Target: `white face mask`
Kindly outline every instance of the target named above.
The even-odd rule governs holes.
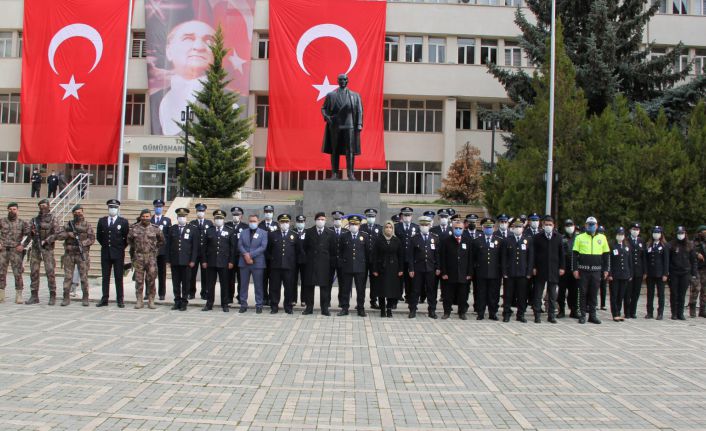
[[[566,234],[571,235],[575,232],[575,226],[566,226],[565,229]]]
[[[439,221],[441,226],[447,226],[448,224],[448,217],[440,217]]]
[[[288,231],[290,227],[290,224],[288,223],[280,223],[280,227],[282,231]]]
[[[233,221],[236,225],[237,224],[240,222],[241,218],[241,216],[237,215],[233,215]]]
[[[532,229],[537,229],[539,225],[539,221],[530,221],[530,225]]]
[[[371,225],[375,224],[376,220],[376,218],[374,217],[367,217],[367,223]]]
[[[265,215],[265,219],[269,220],[268,221],[273,219],[273,213],[271,212],[265,212],[264,217]]]
[[[326,221],[325,219],[317,219],[319,220],[315,220],[315,224],[318,229],[320,229],[324,228]]]
[[[118,213],[118,208],[110,208],[108,209],[108,213],[111,217],[115,217]]]
[[[202,219],[205,217],[205,212],[203,211],[198,211],[196,212],[197,218]]]
[[[296,228],[299,230],[303,230],[305,227],[305,223],[296,223]]]
[[[402,219],[404,223],[410,223],[412,219],[412,216],[403,216]]]
[[[677,239],[680,241],[684,240],[686,236],[687,235],[683,233],[679,233],[678,235],[677,233]]]
[[[187,218],[185,217],[177,217],[177,221],[180,226],[185,226],[187,221]]]
[[[420,226],[420,230],[422,234],[428,234],[430,230],[430,227],[428,226]]]
[[[631,235],[633,238],[637,238],[639,235],[640,231],[636,229],[634,229],[630,231]]]
[[[513,233],[517,236],[521,236],[523,232],[523,229],[519,227],[515,227],[517,228],[513,228]]]
[[[359,226],[357,225],[349,225],[349,227],[348,228],[351,233],[356,234],[357,234],[359,230]]]
[[[500,222],[502,223],[499,223],[499,229],[503,231],[506,231],[508,228],[508,223],[504,222]]]
[[[616,240],[618,243],[622,243],[624,240],[625,236],[623,235],[616,235]]]
[[[654,233],[653,232],[652,237],[654,240],[659,240],[661,237],[661,233]]]
[[[224,223],[224,219],[215,219],[214,222],[215,226],[221,228],[219,227],[223,227]]]
[[[551,225],[547,225],[543,226],[543,229],[546,234],[551,234],[553,231],[554,227]]]
[[[334,227],[341,227],[341,222],[342,224],[341,220],[334,220],[333,223]]]

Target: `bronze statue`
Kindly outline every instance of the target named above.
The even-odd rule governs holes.
[[[361,154],[360,133],[362,129],[363,111],[360,95],[347,88],[348,78],[344,73],[338,76],[339,88],[327,94],[322,109],[322,114],[326,123],[322,152],[331,155],[332,176],[328,179],[339,179],[338,173],[340,156],[345,154],[348,179],[355,182],[354,167],[355,156]]]

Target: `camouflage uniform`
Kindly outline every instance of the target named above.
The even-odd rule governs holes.
[[[690,298],[689,302],[690,314],[691,317],[696,317],[696,307],[699,306],[699,317],[706,317],[706,261],[697,260],[698,266],[698,274],[697,278],[691,280]],[[706,260],[706,238],[697,237],[694,241],[694,244],[696,253],[701,254]]]
[[[30,253],[30,260],[31,296],[27,303],[28,304],[38,303],[38,294],[40,279],[40,266],[43,261],[50,293],[49,305],[54,305],[56,298],[54,243],[62,232],[62,228],[58,219],[50,213],[46,214],[40,214],[35,218],[30,221],[32,247]],[[35,223],[39,224],[39,233],[35,227]]]
[[[63,301],[60,305],[68,305],[70,302],[70,293],[73,280],[74,269],[77,265],[79,273],[81,286],[83,295],[82,300],[82,305],[88,306],[89,291],[88,276],[90,265],[90,248],[95,242],[95,236],[94,231],[90,224],[82,217],[79,221],[73,220],[65,225],[60,239],[64,241],[64,254],[62,260],[64,271],[63,294]],[[68,235],[73,232],[78,234],[78,239],[83,247],[84,260],[82,260],[76,237],[73,238]]]
[[[157,257],[159,249],[164,243],[164,237],[159,227],[153,224],[145,226],[140,223],[131,227],[128,236],[128,243],[131,248],[130,253],[132,260],[136,290],[136,303],[135,308],[142,308],[143,304],[143,291],[144,283],[147,282],[149,308],[154,308],[155,286],[155,281],[157,274]]]
[[[16,251],[16,248],[21,242],[30,232],[30,228],[29,223],[18,218],[12,221],[8,218],[2,218],[0,222],[0,289],[4,298],[4,292],[6,285],[6,280],[8,264],[11,266],[14,276],[16,293],[16,302],[22,303],[23,280],[22,276],[23,270],[23,253]]]

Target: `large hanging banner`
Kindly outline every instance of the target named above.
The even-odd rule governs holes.
[[[363,107],[363,120],[361,138],[361,155],[356,158],[356,169],[384,169],[386,165],[384,151],[382,102],[383,98],[384,48],[386,12],[386,3],[382,1],[336,0],[269,0],[270,25],[269,98],[270,108],[266,165],[268,171],[324,170],[331,168],[330,155],[322,153],[325,124],[321,111],[326,94],[337,88],[337,76],[345,72],[349,78],[348,88],[360,94]]]
[[[194,93],[201,89],[206,72],[213,60],[209,47],[217,27],[221,25],[225,38],[225,47],[229,51],[223,62],[231,81],[227,88],[242,95],[239,104],[243,105],[247,103],[253,30],[254,0],[145,0],[148,76],[149,82],[151,126],[152,134],[176,135],[182,132],[178,124],[182,121],[181,114],[189,102],[195,101]]]

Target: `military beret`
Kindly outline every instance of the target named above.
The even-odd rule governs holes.
[[[231,210],[231,214],[235,215],[240,214],[241,216],[244,212],[243,208],[235,206],[233,207],[231,207],[230,212]]]
[[[378,212],[376,209],[372,208],[369,208],[364,211],[364,212],[366,216],[371,217],[375,216],[379,213]]]
[[[153,199],[153,206],[156,207],[163,207],[165,204],[163,200],[159,199],[155,199],[154,201]]]
[[[324,217],[324,218],[326,217],[326,213],[324,212],[317,212],[315,215],[315,220],[319,218]]]
[[[442,208],[437,211],[437,215],[440,217],[448,217],[449,215],[448,211],[447,210]]]
[[[145,208],[146,209],[141,210],[140,215],[140,217],[145,214],[151,214],[151,211],[149,209]]]
[[[9,202],[7,206],[8,210],[9,208],[14,207],[18,208],[18,203],[16,202],[11,202],[10,203]]]
[[[291,220],[291,216],[288,214],[285,213],[283,214],[278,215],[277,220],[279,222],[288,222]]]
[[[634,222],[630,225],[630,229],[641,229],[641,227],[640,223],[636,222]]]
[[[263,207],[263,211],[266,212],[274,212],[274,206],[268,204]]]
[[[74,212],[78,210],[82,210],[84,208],[79,204],[77,204],[72,207],[71,212]]]
[[[204,204],[202,203],[198,203],[195,205],[195,209],[198,211],[205,211],[207,208],[208,207]]]
[[[433,211],[429,210],[423,213],[424,216],[432,218],[437,214]]]
[[[301,223],[302,223],[306,221],[306,216],[302,215],[298,215],[297,217],[296,215],[296,222]]]
[[[47,204],[47,205],[51,202],[48,199],[44,198],[45,199],[41,199],[38,203],[38,206],[43,204]]]
[[[403,207],[402,209],[401,207],[400,213],[404,215],[412,214],[414,212],[412,208],[410,207]]]
[[[540,219],[539,215],[535,212],[535,213],[530,214],[528,218],[530,219],[528,220],[536,221],[540,220]]]
[[[106,203],[107,206],[110,207],[118,207],[122,204],[121,203],[119,200],[115,199],[109,199]]]
[[[361,223],[361,218],[359,215],[355,215],[355,214],[347,217],[349,224],[356,225],[357,225]]]
[[[183,217],[187,216],[190,212],[190,210],[186,208],[178,208],[176,211],[177,216]]]
[[[428,216],[424,215],[418,218],[418,221],[420,225],[430,225],[432,222],[432,218]]]
[[[497,220],[499,222],[503,222],[508,221],[509,217],[504,213],[498,215]]]
[[[676,231],[677,234],[682,233],[686,233],[686,230],[684,226],[677,226]]]
[[[223,210],[219,209],[215,210],[214,210],[212,214],[214,218],[225,218],[226,214]]]
[[[624,234],[625,232],[625,231],[624,227],[620,226],[621,227],[616,228],[616,234]]]
[[[343,218],[344,214],[342,211],[336,210],[331,213],[331,216],[334,218],[332,219],[338,220]]]

